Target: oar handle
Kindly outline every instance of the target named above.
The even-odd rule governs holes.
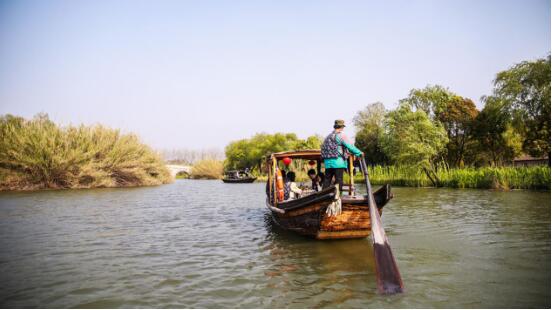
[[[370,194],[371,192],[371,185],[369,179],[367,166],[365,160],[364,153],[359,159],[360,165],[364,176],[367,189],[367,193]]]
[[[363,175],[367,175],[367,169],[364,154],[362,154],[358,159],[361,170],[363,174]]]

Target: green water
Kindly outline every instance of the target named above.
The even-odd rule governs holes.
[[[483,190],[463,190],[394,188],[395,197],[384,209],[383,219],[406,289],[404,295],[382,296],[376,293],[373,255],[370,240],[315,241],[283,231],[274,226],[264,205],[264,184],[225,184],[219,181],[200,181],[178,180],[173,184],[151,188],[54,191],[23,193],[0,193],[0,307],[124,307],[128,308],[215,307],[261,307],[296,308],[325,307],[340,308],[463,307],[550,308],[550,193],[529,191],[499,192]]]

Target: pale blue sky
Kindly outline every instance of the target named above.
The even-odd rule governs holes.
[[[355,112],[369,103],[380,100],[390,109],[413,88],[420,88],[430,84],[440,84],[481,104],[479,98],[491,92],[493,75],[517,62],[547,56],[550,51],[550,1],[203,1],[0,1],[0,114],[9,113],[29,117],[39,112],[47,112],[54,121],[65,124],[100,123],[137,133],[148,143],[157,148],[223,148],[229,141],[251,136],[257,132],[294,132],[303,138],[312,134],[328,134],[335,118],[343,118],[350,124]],[[355,130],[350,126],[346,131],[352,136]]]

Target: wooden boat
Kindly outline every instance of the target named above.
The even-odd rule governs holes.
[[[224,178],[221,180],[225,183],[251,183],[255,181],[256,177],[252,176],[248,171],[240,170],[231,170],[233,171],[228,171],[226,172]]]
[[[266,204],[272,215],[274,222],[283,228],[292,231],[319,239],[363,238],[369,236],[371,231],[370,218],[367,195],[356,195],[353,177],[341,195],[337,195],[337,188],[333,186],[297,199],[285,201],[279,201],[276,194],[277,190],[275,178],[280,161],[285,158],[315,161],[319,172],[322,162],[320,150],[297,151],[276,153],[271,155],[267,160],[268,171],[267,200]],[[393,197],[390,186],[386,184],[374,192],[374,196],[380,215],[385,204]],[[327,209],[337,198],[341,199],[341,214],[328,216]],[[352,156],[349,161],[349,171],[353,171],[353,161]]]

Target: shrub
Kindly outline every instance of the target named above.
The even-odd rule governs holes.
[[[76,126],[60,127],[55,124],[43,113],[30,120],[8,115],[0,117],[0,189],[80,188],[156,185],[170,182],[172,178],[160,157],[149,147],[139,141],[138,137],[132,134],[122,134],[117,130],[101,126]]]
[[[220,179],[222,176],[224,163],[222,161],[211,159],[206,159],[197,162],[192,168],[191,175],[191,179]]]

